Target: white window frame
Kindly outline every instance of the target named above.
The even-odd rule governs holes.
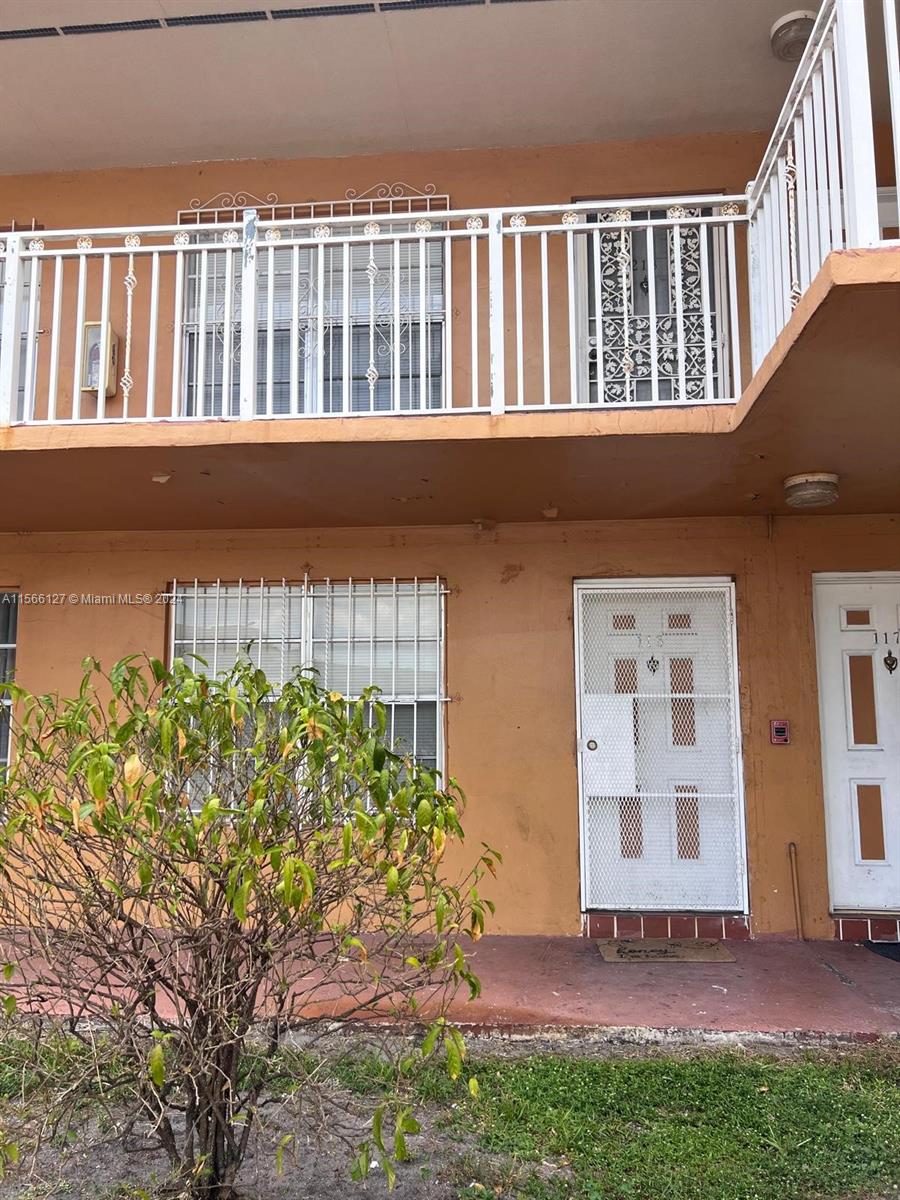
[[[172,601],[168,633],[168,656],[170,665],[176,656],[194,654],[199,641],[213,641],[214,645],[220,644],[214,630],[214,638],[198,638],[196,620],[193,638],[178,638],[178,594],[193,595],[196,601],[202,589],[216,588],[216,629],[218,625],[218,596],[227,589],[259,591],[258,602],[261,609],[265,598],[264,589],[282,589],[282,604],[287,600],[289,588],[293,596],[299,596],[301,606],[300,635],[291,639],[281,638],[282,648],[290,641],[300,645],[300,658],[304,668],[314,663],[314,641],[323,641],[314,637],[314,606],[323,589],[349,588],[351,597],[359,594],[354,588],[368,588],[373,600],[377,589],[391,588],[394,599],[394,647],[400,641],[413,641],[414,680],[418,676],[419,630],[415,629],[411,638],[398,636],[396,609],[398,596],[411,593],[400,589],[412,588],[414,597],[435,596],[437,601],[436,662],[436,691],[419,691],[417,681],[412,692],[382,689],[378,699],[387,708],[392,728],[394,708],[412,707],[415,727],[417,704],[435,705],[435,769],[446,778],[446,707],[449,700],[446,687],[446,598],[449,593],[444,580],[439,577],[312,579],[308,577],[294,581],[268,578],[227,580],[173,580],[170,591]],[[350,657],[348,653],[348,681],[328,680],[324,682],[351,700],[359,699],[359,693],[349,689]],[[348,610],[348,646],[363,639],[353,638],[350,614]],[[376,640],[373,620],[369,637],[373,662]],[[234,643],[228,642],[229,649],[244,645],[239,632]],[[282,680],[289,674],[282,655]],[[208,666],[211,673],[217,672],[216,657]],[[416,735],[414,731],[412,747],[415,751]]]

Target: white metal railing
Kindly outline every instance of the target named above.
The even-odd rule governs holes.
[[[892,240],[900,204],[900,60],[898,49],[896,0],[879,0],[867,6],[862,0],[824,0],[756,178],[748,187],[751,298],[751,329],[754,371],[768,352],[829,253],[849,247],[861,248]],[[892,189],[878,189],[878,176],[895,180]]]
[[[742,196],[687,196],[564,206],[339,216],[322,220],[259,220],[255,209],[245,210],[241,223],[59,231],[9,235],[5,246],[0,354],[0,422],[41,423],[451,412],[580,406],[718,403],[733,400],[741,392],[736,247],[745,221]]]

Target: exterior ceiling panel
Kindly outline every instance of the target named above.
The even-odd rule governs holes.
[[[900,249],[836,255],[844,281],[808,295],[738,406],[617,412],[594,411],[404,417],[9,428],[0,447],[0,467],[8,494],[17,498],[0,515],[0,531],[274,528],[475,524],[488,529],[499,522],[788,514],[781,481],[793,473],[824,470],[840,474],[840,500],[827,514],[900,512],[900,473],[897,469],[900,380]],[[881,283],[864,284],[869,262]],[[157,472],[171,475],[163,486],[151,480]]]
[[[390,151],[543,144],[709,131],[761,129],[772,123],[790,81],[791,67],[774,61],[768,45],[768,27],[785,6],[778,0],[544,0],[361,12],[335,0],[332,15],[273,20],[270,11],[287,3],[216,0],[121,0],[113,7],[105,0],[5,0],[0,17],[0,30],[264,10],[265,20],[0,41],[0,103],[5,117],[0,138],[0,171],[7,173],[222,159],[323,156]],[[294,0],[293,9],[310,7],[309,0]]]

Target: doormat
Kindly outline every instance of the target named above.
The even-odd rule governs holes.
[[[895,961],[900,962],[900,943],[896,943],[864,941],[863,944],[867,950],[871,951],[880,956]]]
[[[650,938],[646,939],[601,939],[597,941],[597,947],[604,961],[612,963],[643,962],[735,962],[734,957],[721,941],[710,939],[677,939]]]

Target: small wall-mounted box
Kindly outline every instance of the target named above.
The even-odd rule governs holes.
[[[770,722],[770,740],[772,745],[785,745],[790,744],[790,722],[785,719],[772,719]]]
[[[85,322],[84,328],[81,378],[81,391],[98,395],[102,371],[100,361],[102,335],[100,322]],[[110,324],[106,324],[106,362],[104,394],[108,398],[115,396],[117,389],[118,339]]]

